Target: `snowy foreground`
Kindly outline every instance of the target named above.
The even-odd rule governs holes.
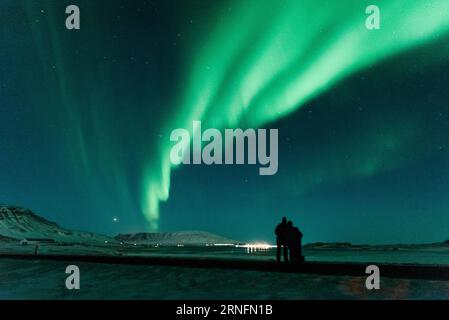
[[[70,262],[39,259],[39,255],[104,256],[123,257],[167,257],[208,259],[274,261],[276,250],[268,246],[243,246],[237,241],[202,231],[151,234],[145,233],[119,235],[114,238],[87,232],[69,230],[45,219],[24,208],[0,205],[0,299],[449,299],[449,282],[409,279],[381,278],[381,290],[368,291],[365,287],[365,277],[234,270],[145,265],[122,265],[88,262]],[[427,244],[370,246],[341,243],[328,244],[318,243],[305,246],[304,253],[307,261],[416,264],[449,266],[449,241],[442,243]],[[65,288],[66,266],[75,263],[81,271],[81,290],[70,291]],[[1,255],[29,255],[30,259],[13,259]]]
[[[403,279],[381,278],[381,289],[370,291],[365,288],[365,277],[322,275],[253,271],[142,265],[122,265],[85,262],[70,262],[35,259],[17,259],[5,258],[0,256],[0,299],[449,299],[449,282],[412,279]],[[190,248],[186,247],[166,248],[154,248],[110,246],[40,246],[40,254],[74,254],[89,255],[187,257],[270,261],[274,260],[274,250],[250,250],[246,248]],[[406,262],[432,261],[437,264],[447,264],[449,259],[446,251],[438,250],[399,250],[391,251],[344,249],[309,249],[304,250],[308,261],[339,261]],[[65,288],[65,268],[71,264],[75,264],[80,268],[81,289],[77,291],[70,291]],[[33,255],[33,247],[2,243],[0,253],[12,252]]]
[[[382,278],[380,291],[368,291],[365,287],[365,277],[327,276],[308,274],[292,274],[267,272],[225,270],[154,266],[113,265],[90,263],[78,263],[81,273],[81,289],[73,292],[64,288],[66,263],[58,261],[0,259],[0,299],[449,299],[449,282],[439,281],[395,279]]]

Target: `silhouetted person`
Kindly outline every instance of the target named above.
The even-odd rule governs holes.
[[[303,235],[299,229],[298,227],[293,226],[293,222],[288,220],[287,224],[286,233],[286,239],[287,245],[289,252],[290,257],[290,261],[296,263],[301,263],[302,261],[302,239]]]
[[[276,257],[278,262],[282,261],[281,260],[281,250],[283,253],[284,261],[288,263],[288,252],[286,238],[287,221],[286,217],[283,217],[281,223],[277,225],[275,229],[276,239],[277,248]]]

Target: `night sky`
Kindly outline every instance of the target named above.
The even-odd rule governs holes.
[[[398,243],[445,241],[449,236],[449,1],[327,1],[259,0],[237,1],[165,0],[161,1],[91,0],[1,0],[0,8],[0,203],[24,206],[63,226],[112,235],[122,232],[196,230],[205,230],[240,240],[271,240],[275,224],[285,215],[300,226],[307,242]],[[173,129],[191,126],[193,120],[201,120],[204,128],[279,128],[279,170],[275,176],[260,176],[256,165],[211,166],[196,165],[173,167],[169,163],[170,133]],[[81,9],[81,30],[65,29],[65,7],[72,3]],[[382,14],[380,30],[367,30],[365,9],[368,4],[378,4]]]

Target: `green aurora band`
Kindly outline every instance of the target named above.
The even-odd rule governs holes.
[[[155,128],[145,122],[139,114],[143,105],[155,112],[165,107],[153,99],[152,87],[157,87],[155,70],[147,71],[134,68],[130,74],[122,65],[111,69],[112,57],[101,58],[107,51],[130,54],[117,43],[112,43],[104,38],[105,25],[97,25],[94,18],[92,3],[80,1],[82,16],[82,33],[67,33],[61,22],[61,4],[50,1],[35,2],[25,1],[20,2],[29,23],[41,69],[32,70],[38,75],[43,69],[44,78],[40,82],[47,83],[48,92],[36,95],[31,80],[28,95],[37,97],[39,106],[47,106],[49,112],[42,112],[42,122],[60,124],[66,130],[63,135],[55,128],[55,133],[68,148],[74,165],[89,181],[86,188],[101,190],[105,183],[112,187],[126,212],[136,201],[130,191],[136,182],[129,178],[134,174],[140,181],[140,206],[151,230],[159,228],[160,202],[169,199],[171,173],[175,167],[170,163],[169,154],[172,143],[168,140],[172,130],[178,128],[191,128],[192,120],[201,120],[204,127],[224,128],[247,127],[260,127],[287,116],[343,79],[390,57],[435,41],[449,31],[449,0],[409,1],[405,0],[351,1],[331,0],[230,0],[221,2],[222,8],[214,11],[209,24],[203,22],[199,27],[180,25],[190,40],[178,50],[186,67],[179,76],[186,87],[173,99],[173,113],[156,115],[163,128]],[[371,157],[368,166],[358,154],[359,167],[354,166],[339,174],[370,175],[376,172],[384,144],[371,136],[373,147],[364,157]],[[381,11],[381,30],[369,30],[365,27],[366,7],[372,4],[378,5]],[[390,134],[390,144],[398,146],[410,139],[404,132],[395,131]],[[138,90],[145,92],[133,100],[128,99]],[[118,79],[114,70],[127,75],[125,80]],[[333,174],[317,172],[330,180]],[[444,56],[449,52],[436,52],[432,56]],[[100,5],[96,10],[101,13],[105,9]],[[183,24],[174,16],[174,23]],[[110,110],[118,106],[114,114]]]
[[[239,0],[222,13],[212,28],[206,28],[205,43],[200,42],[190,69],[186,71],[187,91],[180,97],[178,113],[166,126],[166,137],[174,128],[190,128],[193,120],[200,120],[209,127],[219,128],[243,126],[259,127],[285,116],[301,107],[308,101],[348,76],[375,64],[391,56],[430,42],[449,30],[449,2],[443,0],[421,1],[375,1],[381,11],[381,30],[368,30],[365,26],[366,15],[365,8],[373,2],[336,0],[322,1],[291,0],[279,1]],[[172,145],[168,139],[159,145],[159,164],[152,163],[145,169],[142,199],[142,210],[153,228],[157,229],[160,201],[167,201],[169,197],[171,171],[174,167],[169,161],[169,152]],[[375,167],[364,169],[359,174],[373,174]]]

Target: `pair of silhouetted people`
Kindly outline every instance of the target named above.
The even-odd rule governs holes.
[[[281,251],[285,262],[291,261],[292,262],[298,263],[302,262],[302,247],[301,243],[303,235],[298,227],[293,226],[293,221],[287,221],[287,217],[283,217],[281,223],[277,225],[275,229],[277,249],[276,256],[278,262],[282,261],[281,260]]]

